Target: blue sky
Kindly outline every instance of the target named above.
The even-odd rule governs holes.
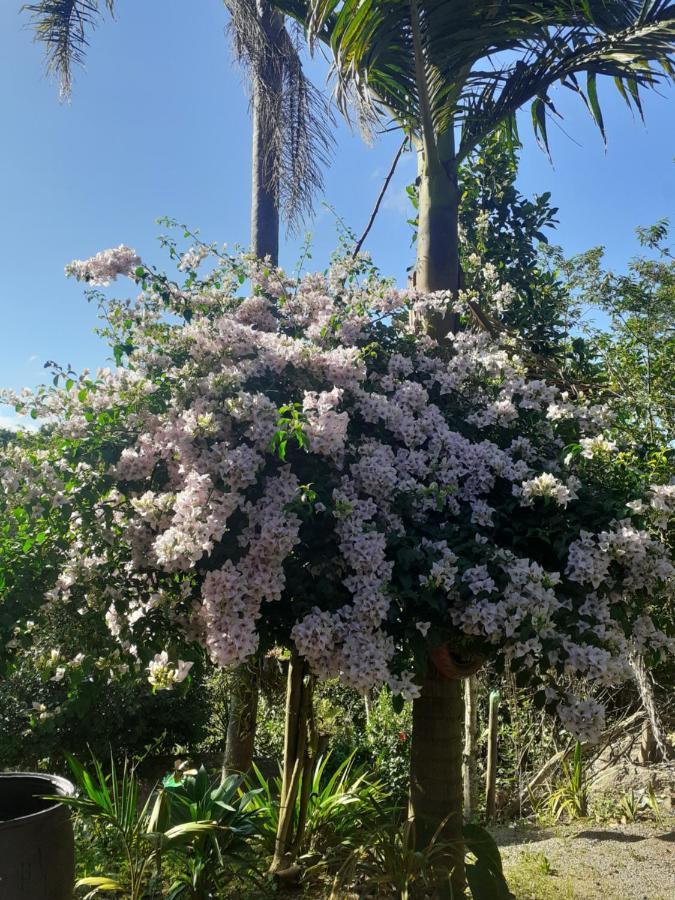
[[[42,53],[18,12],[21,0],[5,0],[0,6],[0,107],[3,125],[0,143],[0,306],[3,338],[0,359],[0,386],[18,388],[42,381],[44,360],[55,359],[79,369],[104,364],[106,352],[93,333],[95,310],[87,305],[80,285],[63,278],[63,264],[123,242],[135,248],[147,261],[162,264],[155,218],[166,214],[200,229],[205,239],[246,244],[248,235],[250,125],[241,76],[232,63],[224,33],[226,14],[220,0],[117,0],[117,21],[104,20],[92,37],[86,69],[77,72],[71,102],[59,103],[57,84],[44,76]],[[568,135],[551,127],[553,166],[532,141],[527,114],[520,127],[524,141],[519,182],[524,194],[551,191],[561,222],[553,238],[570,254],[600,243],[607,245],[609,263],[621,267],[636,250],[632,229],[675,213],[673,88],[645,99],[647,127],[632,117],[612,86],[603,90],[609,145],[606,151],[583,106],[564,90],[557,99]],[[356,232],[361,232],[400,139],[392,134],[368,146],[341,121],[337,128],[338,151],[326,178],[324,197]],[[414,176],[414,161],[404,157],[367,246],[383,272],[403,280],[412,255],[404,189]],[[314,265],[323,268],[335,243],[334,215],[318,204],[318,215],[306,228],[312,232]],[[281,263],[290,269],[297,257],[299,238],[284,241]],[[311,66],[323,84],[325,65]]]

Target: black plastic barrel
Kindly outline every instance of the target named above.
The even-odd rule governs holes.
[[[46,795],[65,796],[74,793],[73,785],[65,779],[56,776],[28,773],[0,773],[0,900],[72,900],[74,875],[74,842],[69,810],[57,801],[42,799]]]

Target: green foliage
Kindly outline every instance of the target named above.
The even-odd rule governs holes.
[[[192,842],[179,852],[176,868],[177,872],[166,899],[185,897],[191,900],[205,900],[220,889],[237,874],[250,879],[257,865],[249,841],[258,834],[257,816],[252,803],[255,792],[241,792],[242,777],[235,775],[217,781],[211,780],[202,766],[196,773],[174,774],[163,780],[163,791],[168,810],[168,821],[173,828],[206,821],[217,824],[217,829],[196,833]]]
[[[44,605],[14,629],[17,646],[6,652],[4,677],[0,677],[0,765],[11,766],[34,764],[50,758],[52,767],[60,767],[64,752],[80,756],[89,749],[103,757],[114,747],[116,755],[141,756],[151,746],[155,752],[171,752],[175,744],[194,745],[200,741],[205,730],[209,713],[200,663],[196,668],[195,676],[172,690],[153,694],[142,666],[132,667],[112,645],[104,620],[92,609],[76,609],[74,604],[59,599]]]
[[[99,760],[92,756],[92,767],[88,770],[72,756],[67,759],[79,793],[74,796],[55,798],[76,811],[79,817],[95,826],[98,842],[107,843],[111,857],[105,860],[112,868],[110,874],[88,874],[78,880],[76,887],[87,889],[86,900],[107,892],[116,892],[131,900],[184,897],[193,900],[206,900],[213,895],[212,890],[237,871],[250,869],[251,861],[247,842],[255,833],[255,818],[247,810],[250,798],[238,795],[241,780],[231,777],[218,786],[211,783],[203,769],[194,776],[185,776],[182,782],[170,776],[162,788],[149,792],[145,801],[141,801],[142,789],[135,769],[126,759],[120,769],[111,758],[110,772],[106,774]],[[170,887],[166,888],[166,868],[175,873]]]
[[[504,875],[500,853],[497,844],[488,832],[480,826],[475,824],[465,824],[463,831],[466,851],[469,856],[465,866],[467,880],[473,900],[510,900],[513,896],[509,890]]]
[[[117,754],[141,755],[151,743],[158,750],[169,750],[177,743],[196,743],[202,735],[208,715],[200,679],[203,657],[192,655],[195,666],[191,677],[176,690],[153,696],[142,663],[123,658],[119,648],[111,647],[111,635],[104,618],[105,587],[101,586],[101,596],[76,596],[70,591],[57,591],[59,574],[68,559],[73,543],[73,523],[81,523],[93,533],[98,526],[112,526],[112,508],[103,524],[93,513],[94,501],[109,491],[108,467],[125,438],[120,435],[118,410],[109,409],[105,417],[89,421],[88,437],[58,435],[48,426],[37,432],[20,432],[2,447],[3,484],[0,490],[0,765],[13,766],[53,758],[57,767],[65,751],[81,756],[88,748],[103,756],[113,744]],[[92,381],[53,364],[54,381],[86,398],[94,389]],[[39,494],[12,480],[12,474],[25,474],[29,470],[36,474],[40,485]],[[136,400],[130,396],[126,399],[131,410]],[[76,582],[76,571],[67,577]]]
[[[586,775],[583,763],[581,743],[577,741],[575,746],[572,763],[564,760],[562,764],[562,776],[558,784],[545,800],[545,807],[554,820],[559,821],[564,815],[571,821],[586,817],[588,813],[588,791]]]
[[[404,806],[407,800],[410,760],[410,752],[412,729],[412,707],[410,703],[405,703],[401,712],[394,711],[392,693],[384,688],[378,694],[371,706],[365,729],[365,742],[364,751],[368,752],[372,766],[387,787],[397,805]]]
[[[634,790],[632,788],[622,795],[619,801],[618,807],[622,820],[628,823],[632,823],[637,820],[640,810],[640,804]]]
[[[356,882],[361,890],[379,891],[386,890],[399,900],[405,900],[418,895],[419,891],[437,884],[439,870],[447,869],[447,856],[451,845],[440,838],[442,828],[438,829],[427,845],[421,848],[417,845],[414,824],[409,819],[399,823],[386,822],[381,819],[370,833],[366,841],[351,852],[335,876],[330,900],[337,900],[345,896],[346,888]],[[513,896],[508,889],[497,845],[485,829],[477,825],[468,825],[463,828],[467,855],[466,868],[467,880],[473,900],[510,900]]]
[[[563,371],[588,374],[587,343],[578,335],[572,340],[571,334],[580,317],[579,303],[567,285],[556,252],[549,249],[547,232],[557,225],[557,207],[552,206],[549,191],[526,199],[516,187],[520,145],[511,141],[503,127],[487,138],[459,165],[458,176],[460,195],[460,254],[464,289],[495,322],[525,341],[532,352],[547,358],[554,357]],[[418,189],[415,183],[406,189],[416,212],[418,206]],[[417,234],[417,212],[409,221],[413,228],[413,242]]]
[[[331,849],[347,844],[354,845],[367,833],[374,815],[390,798],[382,781],[372,773],[354,764],[354,754],[346,758],[331,773],[330,768],[330,753],[318,760],[313,773],[304,834],[302,852],[313,855],[327,855]],[[260,828],[268,850],[272,852],[278,824],[281,781],[278,777],[269,782],[255,765],[248,785],[255,790],[251,797],[251,808],[258,811],[260,818]],[[294,814],[296,823],[299,819],[301,800],[298,792]]]
[[[557,876],[545,854],[537,852],[522,851],[517,862],[512,863],[507,866],[508,881],[512,891],[519,900],[577,900],[578,896],[568,880],[563,881]]]
[[[329,43],[335,61],[338,103],[346,114],[357,95],[364,113],[386,122],[392,117],[424,146],[429,165],[438,164],[450,133],[456,132],[457,154],[461,160],[502,123],[513,137],[517,135],[516,112],[529,104],[535,135],[548,152],[547,117],[560,115],[549,93],[555,84],[568,89],[582,100],[604,137],[604,125],[596,85],[597,75],[611,77],[625,102],[642,114],[639,87],[653,87],[670,76],[675,24],[675,13],[666,0],[647,0],[643,3],[607,0],[601,4],[563,2],[509,4],[504,10],[485,0],[468,3],[440,3],[430,0],[402,3],[396,0],[275,0],[273,5],[304,22],[311,36]]]
[[[357,880],[362,888],[379,891],[385,889],[401,900],[408,900],[413,890],[428,885],[435,864],[442,861],[447,846],[437,840],[436,835],[427,846],[421,849],[416,848],[414,825],[408,820],[401,825],[385,823],[374,829],[368,836],[368,840],[351,852],[335,877],[330,900],[338,900],[345,895],[347,887]]]
[[[669,227],[666,219],[653,226],[637,229],[639,244],[651,254],[631,259],[626,273],[616,273],[603,267],[604,248],[598,247],[573,258],[565,264],[565,272],[570,288],[576,292],[579,301],[608,319],[608,327],[588,326],[587,330],[602,366],[607,398],[617,416],[616,430],[637,438],[647,454],[664,447],[672,448],[675,437],[675,405],[673,401],[675,374],[675,260],[668,245]]]

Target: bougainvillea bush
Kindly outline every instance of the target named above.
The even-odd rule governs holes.
[[[180,285],[150,268],[125,246],[70,265],[66,271],[95,287],[124,274],[139,285],[137,298],[110,302],[97,293],[117,367],[91,376],[55,371],[55,385],[5,399],[50,426],[45,448],[11,446],[2,462],[3,502],[14,516],[67,516],[67,533],[44,604],[63,603],[105,619],[113,647],[158,689],[170,689],[187,677],[198,646],[219,666],[235,666],[261,646],[294,646],[320,677],[337,676],[360,692],[386,683],[395,694],[414,699],[432,647],[446,643],[461,656],[495,657],[540,684],[539,700],[557,709],[564,725],[579,737],[592,737],[602,725],[602,709],[592,690],[627,677],[629,652],[660,655],[673,649],[672,640],[654,626],[649,609],[669,601],[674,571],[667,544],[668,520],[675,507],[675,485],[643,483],[632,449],[606,437],[610,423],[605,407],[537,376],[517,345],[466,329],[439,342],[419,328],[429,314],[447,309],[450,297],[398,291],[365,260],[336,259],[327,273],[291,278],[276,268],[196,242],[184,253],[165,240],[183,279]]]

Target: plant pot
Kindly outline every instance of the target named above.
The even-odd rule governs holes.
[[[461,656],[451,650],[448,644],[442,644],[437,646],[430,651],[430,657],[436,669],[442,677],[449,679],[464,679],[476,673],[484,663],[484,658],[476,656]]]
[[[0,773],[0,897],[4,900],[72,900],[74,877],[74,841],[69,809],[57,801],[42,799],[44,795],[68,796],[74,793],[74,786],[65,779],[57,776],[32,773]]]

